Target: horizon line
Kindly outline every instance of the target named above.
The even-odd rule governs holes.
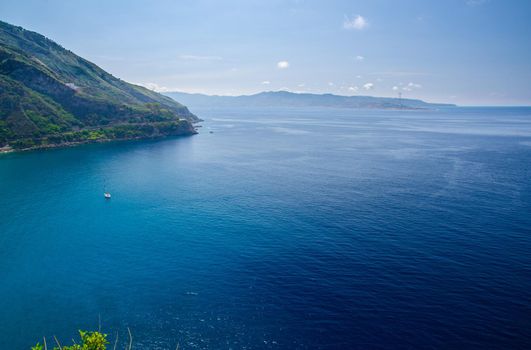
[[[277,93],[282,92],[299,95],[316,95],[318,96],[329,95],[341,97],[358,97],[381,98],[400,100],[399,97],[368,95],[344,95],[328,92],[313,92],[293,91],[281,89],[279,90],[261,90],[252,93],[232,94],[216,94],[218,93],[211,94],[203,92],[194,92],[179,90],[158,91],[150,89],[155,92],[162,94],[181,93],[192,95],[201,95],[209,97],[235,97],[254,96],[263,93]],[[466,103],[460,104],[448,102],[433,102],[430,100],[425,100],[420,98],[402,97],[403,100],[417,100],[433,104],[444,104],[457,107],[467,107],[471,108],[476,107],[480,108],[483,107],[490,107],[492,108],[497,107],[501,108],[505,107],[518,108],[531,108],[531,104],[527,105],[523,104],[484,104]]]

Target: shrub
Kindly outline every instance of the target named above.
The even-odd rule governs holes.
[[[107,340],[107,335],[99,332],[88,332],[79,330],[79,334],[81,339],[80,344],[76,344],[69,346],[63,346],[59,347],[54,347],[53,350],[106,350],[106,346],[109,342]],[[43,345],[38,343],[30,349],[32,350],[44,350]]]

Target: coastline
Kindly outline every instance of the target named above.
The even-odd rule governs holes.
[[[91,140],[76,142],[69,142],[58,144],[51,144],[43,145],[32,147],[27,148],[15,149],[9,146],[0,148],[0,154],[6,154],[23,152],[27,152],[39,150],[47,150],[52,149],[67,148],[90,144],[131,141],[154,140],[160,139],[160,140],[172,137],[177,137],[192,136],[198,134],[198,131],[193,133],[189,133],[176,135],[162,135],[150,137],[121,138],[117,139],[107,139]]]
[[[0,147],[0,154],[9,153],[16,151],[11,147],[9,146],[3,146],[5,147]]]
[[[195,126],[191,129],[184,132],[164,134],[160,134],[149,136],[128,137],[122,138],[103,138],[92,140],[88,140],[76,141],[57,143],[43,144],[30,147],[20,148],[15,148],[9,145],[0,147],[0,155],[13,153],[34,151],[39,150],[47,150],[51,149],[75,147],[87,144],[105,143],[116,142],[131,141],[152,140],[163,139],[171,137],[192,136],[198,134]]]

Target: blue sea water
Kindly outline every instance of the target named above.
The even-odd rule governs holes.
[[[330,109],[241,109],[193,110],[205,120],[197,136],[156,141],[124,142],[0,156],[0,349],[26,349],[46,335],[49,345],[54,334],[66,344],[81,329],[97,329],[99,321],[113,343],[117,331],[123,349],[129,326],[137,349],[192,349],[531,349],[531,108],[457,108],[437,111],[389,111]],[[110,202],[103,199],[103,186],[114,195]]]

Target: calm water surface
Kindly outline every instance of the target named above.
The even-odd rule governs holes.
[[[78,329],[97,329],[99,315],[104,331],[125,340],[127,327],[132,329],[136,349],[173,349],[178,341],[183,349],[457,349],[531,348],[531,108],[468,108],[437,111],[356,111],[333,109],[194,110],[205,119],[199,136],[158,141],[119,143],[0,156],[0,349],[28,349],[30,344],[55,334],[66,343]],[[104,184],[114,195],[110,202],[103,199]]]

